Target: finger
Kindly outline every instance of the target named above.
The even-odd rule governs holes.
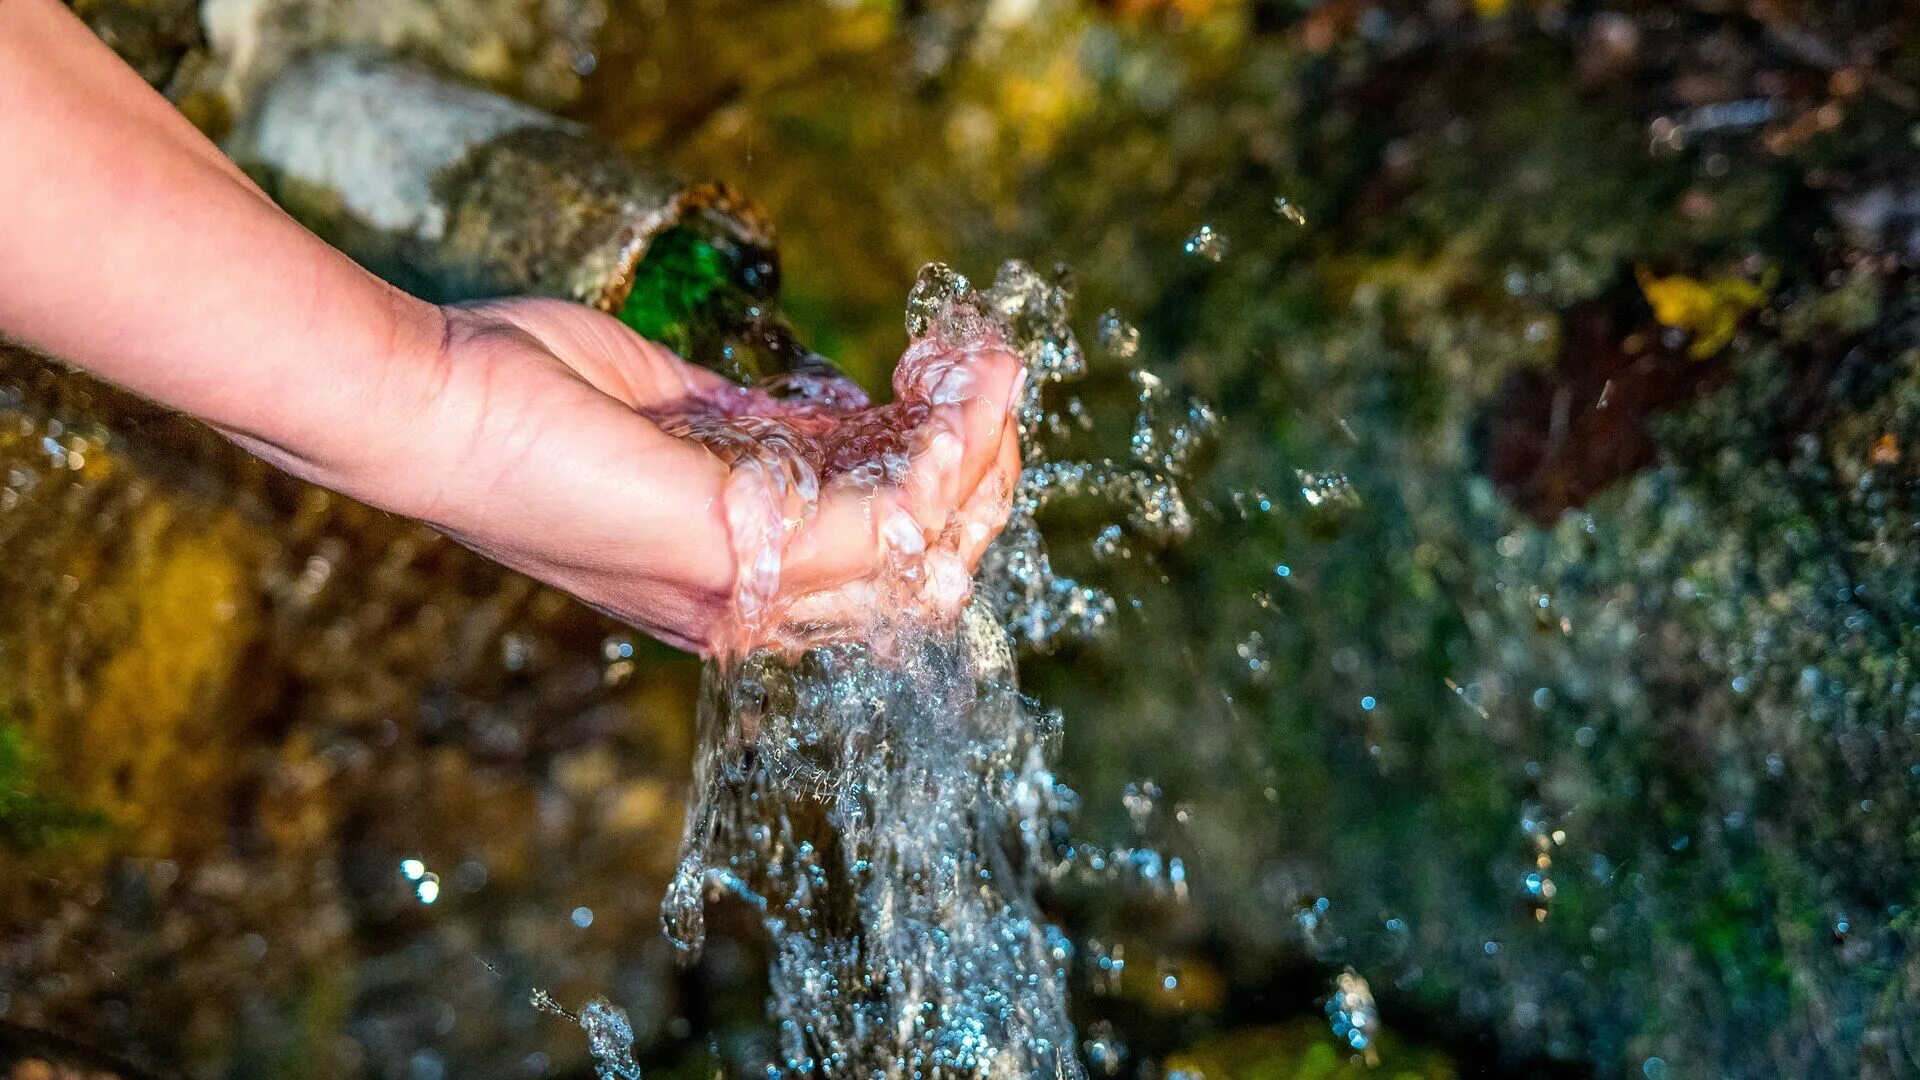
[[[957,556],[969,573],[976,569],[987,548],[1004,528],[1010,516],[1013,491],[1019,475],[1021,459],[1017,431],[1010,431],[1003,440],[999,457],[994,468],[987,474],[962,507],[952,543]]]
[[[972,592],[972,578],[966,566],[954,551],[942,548],[929,551],[917,568],[916,590],[911,601],[913,614],[920,620],[945,622],[957,614]]]
[[[977,390],[958,401],[936,405],[923,430],[906,482],[909,509],[925,530],[936,536],[945,529],[954,510],[970,495],[1000,456],[1003,441],[1015,426],[1013,415],[1027,372],[1017,357],[1001,348],[972,353],[963,363],[968,364]]]
[[[793,640],[813,644],[852,639],[863,635],[873,624],[881,607],[878,589],[871,580],[861,580],[795,597],[786,610],[786,635]]]
[[[685,362],[664,346],[644,338],[613,317],[582,305],[553,298],[515,298],[472,305],[476,310],[502,318],[531,334],[550,352],[597,389],[633,408],[657,409],[690,399],[739,391],[737,385],[722,376]]]
[[[781,592],[792,597],[834,588],[874,575],[888,556],[888,540],[908,548],[925,542],[911,518],[901,510],[896,495],[837,483],[829,485],[813,514],[808,515],[788,542],[783,557]]]
[[[1018,430],[1011,413],[1026,371],[1013,355],[997,349],[985,358],[990,366],[986,392],[942,408],[930,421],[903,489],[874,489],[845,484],[830,486],[818,508],[790,542],[784,559],[781,592],[791,595],[823,591],[875,575],[888,561],[910,568],[935,545],[949,545],[969,571],[1006,519],[1012,481],[1019,471]],[[966,535],[956,539],[943,535],[956,522]],[[956,420],[965,432],[954,431]]]

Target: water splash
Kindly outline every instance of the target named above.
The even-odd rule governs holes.
[[[1309,507],[1350,508],[1360,505],[1360,497],[1349,478],[1343,473],[1314,473],[1296,469],[1301,496]]]
[[[1332,1032],[1344,1044],[1361,1055],[1368,1066],[1379,1063],[1374,1043],[1378,1033],[1379,1015],[1368,981],[1350,966],[1335,976],[1333,990],[1325,1006]]]
[[[1014,491],[1010,520],[976,572],[975,590],[1018,646],[1042,653],[1062,640],[1099,634],[1113,618],[1117,608],[1110,594],[1059,573],[1053,566],[1037,518],[1048,505],[1062,498],[1091,498],[1122,509],[1134,534],[1160,544],[1185,538],[1193,524],[1177,479],[1217,424],[1217,416],[1204,403],[1176,403],[1163,380],[1140,368],[1131,369],[1139,402],[1130,443],[1130,463],[1111,459],[1055,460],[1045,439],[1047,411],[1042,400],[1049,387],[1078,380],[1087,373],[1086,361],[1069,323],[1072,283],[1063,271],[1048,279],[1018,261],[1004,264],[984,300],[1007,328],[1007,341],[1026,360],[1030,374],[1020,411],[1023,469]],[[1111,310],[1098,319],[1098,336],[1113,359],[1130,362],[1139,351],[1138,332]],[[1121,537],[1109,534],[1102,549],[1117,554]]]
[[[1228,237],[1207,224],[1202,224],[1191,233],[1183,245],[1183,249],[1187,254],[1196,256],[1213,263],[1220,263],[1227,254],[1229,243]]]
[[[743,567],[741,607],[762,641],[778,609],[782,514],[808,510],[835,483],[894,484],[916,451],[909,435],[944,395],[978,393],[968,374],[984,351],[1012,350],[1030,374],[1014,406],[1025,467],[1003,492],[1005,529],[985,552],[960,618],[934,619],[916,559],[889,559],[862,633],[797,650],[719,650],[703,675],[694,787],[679,866],[661,907],[664,932],[687,963],[702,952],[708,901],[741,902],[758,915],[771,944],[769,1009],[779,1028],[774,1076],[1084,1077],[1065,1000],[1074,947],[1040,915],[1035,891],[1085,861],[1064,839],[1063,815],[1075,800],[1048,765],[1060,722],[1018,692],[1014,653],[1102,627],[1115,609],[1110,596],[1054,572],[1036,516],[1058,496],[1099,497],[1123,509],[1131,532],[1159,539],[1183,536],[1192,523],[1174,478],[1213,421],[1206,409],[1176,406],[1160,380],[1142,374],[1131,462],[1052,460],[1047,451],[1046,387],[1083,376],[1087,363],[1067,321],[1071,281],[1010,262],[984,291],[942,265],[924,270],[909,299],[906,324],[915,341],[895,378],[896,402],[875,410],[843,386],[805,397],[840,403],[769,409],[769,396],[669,422],[670,431],[700,439],[730,461],[741,498],[785,500],[780,514],[735,516]],[[1127,849],[1099,861],[1157,889],[1185,896],[1185,869],[1147,849]]]
[[[769,653],[709,667],[703,683],[696,785],[680,870],[662,910],[668,937],[688,959],[700,951],[707,897],[730,896],[757,911],[773,944],[770,1007],[780,1026],[780,1073],[795,1075],[1079,1076],[1065,1004],[1065,980],[1072,947],[1042,919],[1032,897],[1049,859],[1057,786],[1045,762],[1050,733],[1036,723],[1014,685],[1009,644],[977,604],[957,628],[895,626],[895,654],[886,658],[860,643],[816,648],[794,663]]]
[[[1109,309],[1100,316],[1096,325],[1096,339],[1107,354],[1120,361],[1130,361],[1138,354],[1141,342],[1139,330],[1114,310]]]
[[[767,646],[793,652],[832,641],[876,641],[879,612],[905,617],[904,622],[952,619],[970,591],[968,571],[1008,517],[1017,469],[1018,433],[1012,414],[1025,411],[1026,366],[1010,349],[1000,326],[957,273],[936,266],[924,274],[909,302],[909,326],[920,330],[894,372],[892,402],[873,406],[859,387],[819,361],[743,387],[712,390],[649,414],[668,434],[702,443],[728,466],[722,503],[737,568],[732,610],[707,643],[711,655],[734,656]]]
[[[1521,827],[1529,842],[1531,861],[1521,880],[1523,894],[1537,922],[1546,922],[1558,890],[1554,878],[1554,850],[1566,841],[1566,832],[1555,826],[1536,803],[1527,803],[1523,808]]]
[[[592,1000],[577,1014],[565,1009],[546,989],[536,988],[531,991],[530,1002],[536,1010],[558,1016],[578,1024],[586,1034],[590,1053],[594,1058],[596,1080],[641,1080],[641,1071],[633,1056],[634,1031],[626,1012],[602,999]]]

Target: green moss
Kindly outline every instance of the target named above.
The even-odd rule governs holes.
[[[690,228],[675,227],[656,237],[636,270],[633,285],[619,313],[620,319],[641,335],[666,345],[684,356],[692,352],[697,321],[712,317],[711,306],[721,301],[719,295],[730,286],[730,266],[722,251]]]
[[[1291,1024],[1240,1031],[1216,1038],[1170,1057],[1166,1063],[1164,1076],[1195,1076],[1211,1080],[1337,1080],[1366,1077],[1378,1080],[1453,1080],[1457,1073],[1453,1063],[1442,1055],[1410,1045],[1385,1031],[1375,1039],[1373,1060],[1340,1046],[1321,1024],[1301,1020]]]
[[[40,754],[30,745],[22,727],[0,715],[0,848],[17,854],[46,850],[80,833],[105,827],[103,815],[83,809],[47,786]]]

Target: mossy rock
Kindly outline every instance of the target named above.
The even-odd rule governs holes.
[[[228,728],[229,711],[220,707],[247,653],[257,617],[248,567],[267,541],[230,512],[153,500],[135,510],[116,548],[76,541],[63,568],[73,580],[92,582],[84,598],[68,607],[57,601],[44,610],[48,623],[23,629],[15,684],[19,713],[30,737],[46,752],[48,771],[71,798],[105,813],[135,852],[181,854],[213,840],[216,834],[202,818],[207,806],[223,804],[237,757],[228,747],[245,736]]]

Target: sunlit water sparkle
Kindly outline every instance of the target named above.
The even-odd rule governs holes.
[[[661,907],[665,933],[687,964],[701,955],[709,902],[742,902],[756,914],[770,940],[769,1011],[778,1031],[778,1060],[767,1063],[768,1075],[851,1077],[1084,1077],[1065,999],[1075,946],[1043,917],[1035,893],[1099,850],[1069,843],[1063,817],[1075,798],[1051,772],[1060,719],[1019,692],[1014,656],[1102,629],[1116,610],[1108,594],[1055,573],[1036,517],[1055,498],[1094,497],[1119,509],[1130,533],[1164,543],[1192,528],[1175,478],[1215,419],[1206,408],[1177,402],[1158,378],[1136,371],[1139,409],[1128,460],[1054,460],[1042,436],[1059,425],[1046,404],[1047,386],[1081,377],[1087,364],[1068,322],[1070,282],[1009,262],[985,290],[939,264],[924,270],[908,302],[908,330],[915,343],[902,367],[988,344],[1015,350],[1030,372],[1017,407],[1024,466],[1012,488],[1006,528],[983,557],[961,619],[944,624],[898,613],[921,582],[885,580],[871,640],[815,646],[796,658],[771,650],[711,660],[703,676],[695,773],[679,868]],[[741,429],[719,416],[677,426],[749,473],[750,491],[810,507],[831,476],[900,474],[901,442],[870,431],[858,446]],[[1183,866],[1141,848],[1112,854],[1141,883],[1185,897]],[[809,385],[774,389],[837,409],[865,407],[858,388],[815,373]],[[772,611],[779,559],[770,555],[741,582],[743,616]],[[743,513],[763,531],[735,537],[745,566],[779,526]],[[1132,357],[1138,342],[1103,316],[1110,355]]]

